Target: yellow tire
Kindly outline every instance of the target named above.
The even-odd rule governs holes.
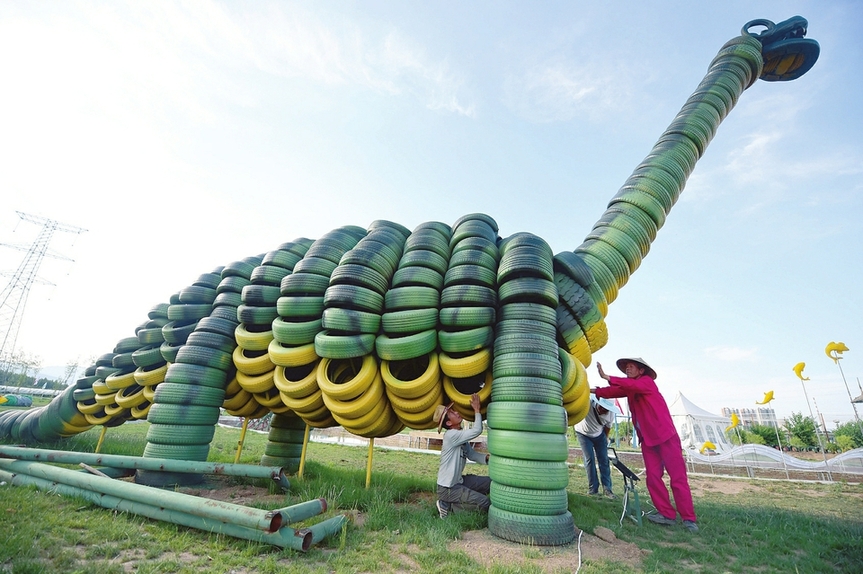
[[[242,388],[240,391],[223,402],[223,408],[230,411],[238,409],[245,405],[250,399],[253,399],[252,394]]]
[[[104,406],[100,404],[95,402],[89,404],[78,401],[76,405],[79,412],[83,415],[93,415],[101,411]]]
[[[125,410],[123,407],[116,404],[105,406],[105,415],[111,417],[111,418],[115,417],[120,414]]]
[[[144,389],[139,387],[135,390],[135,387],[128,387],[117,392],[116,399],[118,405],[126,409],[130,409],[139,405],[147,401],[146,397],[144,395]],[[132,394],[126,395],[130,390],[134,391]]]
[[[135,384],[136,382],[133,370],[133,372],[120,375],[110,375],[105,379],[105,383],[108,388],[114,391],[126,388]]]
[[[466,378],[478,375],[484,372],[491,366],[492,360],[492,353],[491,348],[485,347],[465,357],[454,358],[443,352],[440,353],[440,368],[445,375],[456,378]]]
[[[226,397],[232,397],[238,393],[242,388],[237,380],[235,375],[228,383],[226,389],[225,388]]]
[[[561,381],[562,393],[567,393],[576,381],[577,377],[576,363],[581,363],[567,351],[562,348],[558,348],[562,371]]]
[[[151,406],[152,406],[152,402],[147,402],[131,409],[131,413],[134,419],[139,420],[146,420],[149,411]]]
[[[376,438],[388,436],[394,434],[391,429],[397,424],[402,424],[392,409],[387,409],[381,417],[370,425],[366,427],[344,427],[353,434],[367,438]]]
[[[460,392],[456,387],[452,378],[444,376],[443,381],[444,391],[449,399],[453,402],[456,409],[466,418],[473,418],[473,411],[470,402],[471,396]],[[492,371],[487,371],[485,375],[484,385],[478,392],[481,404],[483,405],[482,412],[484,412],[491,394],[492,378]]]
[[[576,424],[585,418],[588,412],[590,404],[590,394],[588,385],[583,385],[582,388],[583,392],[573,401],[568,403],[564,403],[564,407],[567,412],[569,419],[569,424]]]
[[[386,411],[391,409],[388,401],[384,399],[379,401],[373,406],[371,410],[359,417],[353,418],[343,417],[331,411],[333,418],[347,429],[352,428],[366,428],[371,426],[383,416]]]
[[[260,404],[270,409],[270,410],[279,409],[289,410],[284,404],[281,399],[279,391],[274,387],[265,392],[264,393],[253,393],[255,400]]]
[[[297,346],[286,346],[273,339],[268,346],[268,354],[272,362],[276,365],[284,367],[299,367],[316,361],[320,357],[316,354],[314,343]]]
[[[274,373],[274,383],[277,389],[282,393],[292,398],[298,399],[308,396],[319,388],[317,381],[317,365],[311,363],[309,373],[299,380],[291,380],[287,378],[286,367],[281,366],[277,366]]]
[[[256,414],[262,407],[254,398],[251,394],[249,400],[242,406],[236,409],[224,409],[233,416],[255,418],[252,415]]]
[[[414,399],[419,398],[434,390],[440,383],[441,378],[440,361],[437,353],[430,353],[421,357],[404,362],[383,361],[381,365],[381,373],[388,392],[404,399]],[[424,360],[428,360],[423,372],[414,379],[405,379],[406,374],[422,368]]]
[[[330,398],[342,401],[347,401],[361,395],[374,381],[378,373],[377,361],[373,353],[363,356],[361,365],[357,368],[355,359],[333,359],[325,358],[320,361],[317,370],[317,380],[319,388]],[[340,383],[335,383],[331,378],[335,379],[334,373],[339,373],[339,369],[345,365],[352,367],[351,372],[355,372],[352,378]]]
[[[164,381],[165,373],[166,375],[170,362],[155,369],[147,371],[140,367],[134,372],[135,381],[140,385],[145,387],[155,385]]]
[[[275,366],[269,357],[269,353],[265,353],[255,357],[247,357],[244,351],[241,347],[236,347],[232,354],[234,364],[238,371],[250,376],[259,375],[273,370]]]
[[[393,404],[393,408],[400,420],[407,426],[413,429],[421,430],[433,428],[436,428],[436,424],[432,418],[435,410],[438,405],[443,404],[443,395],[441,394],[436,400],[432,402],[426,410],[413,413],[400,410]]]
[[[235,339],[240,348],[254,351],[267,350],[270,342],[274,340],[272,330],[261,332],[254,332],[248,331],[244,325],[240,323],[235,330]]]
[[[269,371],[261,374],[251,375],[246,374],[238,370],[236,374],[237,381],[242,388],[252,394],[265,393],[274,387],[274,368]]]
[[[324,402],[335,418],[340,417],[346,419],[357,419],[362,417],[374,409],[378,404],[383,403],[384,391],[384,384],[379,374],[370,386],[360,396],[348,401],[342,401],[329,397],[325,391],[323,395]]]
[[[430,404],[439,404],[443,403],[443,386],[439,383],[430,391],[424,395],[413,399],[405,399],[391,393],[387,387],[387,395],[393,407],[400,412],[409,413],[419,413],[428,410]]]
[[[294,411],[299,414],[310,413],[318,410],[322,407],[326,408],[323,398],[323,394],[319,389],[310,395],[299,399],[292,398],[280,393],[283,403]]]
[[[102,406],[107,406],[115,403],[116,392],[109,394],[96,394],[94,399],[96,403]]]

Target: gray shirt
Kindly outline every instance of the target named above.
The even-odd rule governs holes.
[[[601,433],[605,432],[605,428],[611,428],[614,422],[614,413],[608,411],[603,415],[599,414],[595,405],[591,404],[590,409],[584,419],[575,425],[574,430],[580,434],[592,438],[598,437]]]
[[[467,458],[482,465],[486,463],[486,455],[475,451],[468,442],[478,437],[482,433],[483,427],[481,414],[477,413],[472,427],[463,430],[451,429],[445,431],[442,445],[440,465],[437,480],[437,484],[448,488],[463,482],[462,476]]]

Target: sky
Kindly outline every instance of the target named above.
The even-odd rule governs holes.
[[[640,356],[657,371],[659,388],[670,403],[679,392],[707,411],[751,407],[772,389],[777,416],[818,409],[829,428],[856,418],[848,396],[858,396],[863,375],[863,255],[863,112],[863,34],[863,4],[854,1],[598,2],[204,2],[1,2],[0,10],[0,243],[29,247],[43,228],[16,213],[61,223],[39,270],[41,281],[31,288],[15,349],[40,357],[43,366],[86,363],[129,336],[153,308],[208,271],[300,237],[316,238],[337,227],[387,219],[412,228],[425,221],[452,223],[461,215],[480,211],[496,218],[502,237],[525,230],[543,237],[555,252],[577,248],[618,190],[694,91],[720,47],[754,19],[808,18],[808,37],[819,41],[822,56],[811,71],[793,82],[758,82],[745,92],[719,129],[644,260],[608,310],[609,341],[588,369],[591,385],[598,386],[597,360],[612,374],[617,357]],[[26,252],[0,246],[0,283],[18,268]],[[840,340],[849,347],[840,363],[848,386],[824,347]],[[805,361],[805,387],[791,369]]]

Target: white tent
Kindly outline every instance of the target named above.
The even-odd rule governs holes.
[[[705,443],[709,441],[716,446],[716,452],[720,453],[731,449],[733,445],[729,441],[724,430],[731,424],[729,418],[711,413],[697,406],[679,392],[670,406],[671,415],[684,449],[700,451]]]

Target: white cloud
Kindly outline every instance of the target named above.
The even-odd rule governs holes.
[[[735,362],[752,361],[756,359],[757,352],[757,348],[746,349],[732,346],[712,346],[704,349],[704,353],[708,356],[727,362]]]
[[[556,57],[539,63],[526,65],[523,71],[510,75],[505,82],[505,103],[516,112],[534,122],[550,122],[567,121],[579,116],[593,118],[602,116],[610,109],[618,108],[629,96],[618,70],[613,71],[588,64],[577,64]]]

